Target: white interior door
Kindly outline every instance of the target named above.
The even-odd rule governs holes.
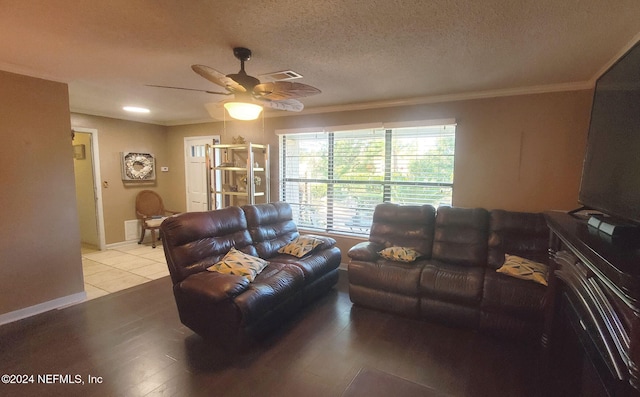
[[[210,190],[206,182],[206,173],[207,171],[205,153],[205,145],[220,142],[220,136],[203,136],[199,137],[187,137],[184,139],[185,155],[185,174],[186,187],[187,211],[207,211],[207,196]]]

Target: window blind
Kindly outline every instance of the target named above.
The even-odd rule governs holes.
[[[291,204],[294,213],[294,217],[299,227],[358,235],[368,235],[375,206],[383,202],[391,202],[408,205],[451,205],[455,148],[455,124],[400,128],[347,130],[327,132],[322,131],[280,135],[280,163],[281,199]]]

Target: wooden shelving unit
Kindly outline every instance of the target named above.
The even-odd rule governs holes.
[[[210,186],[210,193],[208,203],[209,210],[222,208],[233,205],[238,206],[270,201],[270,178],[269,145],[250,143],[242,144],[216,144],[207,146],[208,185]]]

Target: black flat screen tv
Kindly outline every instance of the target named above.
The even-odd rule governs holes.
[[[583,206],[600,211],[619,220],[640,224],[640,41],[604,73],[599,77],[596,83],[579,195],[579,201]]]

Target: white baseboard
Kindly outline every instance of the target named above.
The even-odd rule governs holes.
[[[86,292],[84,291],[78,293],[66,296],[42,303],[0,315],[0,325],[6,324],[39,314],[48,311],[61,308],[82,302],[86,299]]]
[[[118,242],[114,243],[107,244],[105,245],[105,249],[116,249],[123,246],[129,245],[133,243],[137,243],[138,239],[137,237],[135,240],[131,240]]]

